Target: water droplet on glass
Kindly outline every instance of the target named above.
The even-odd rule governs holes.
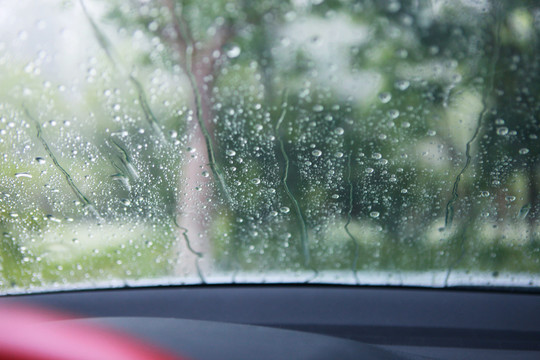
[[[235,58],[239,56],[241,54],[241,50],[239,46],[235,45],[233,45],[227,52],[227,57],[231,58]]]
[[[47,216],[46,214],[46,219],[53,222],[60,223],[61,221],[61,220],[57,218],[52,215],[48,214]]]
[[[209,177],[209,172],[208,171],[204,171],[200,174],[204,177]]]
[[[19,215],[16,213],[13,212],[9,213],[10,217],[17,218]]]
[[[251,180],[252,183],[256,185],[260,184],[261,180],[259,178],[255,178]]]
[[[378,95],[379,100],[384,104],[388,103],[391,100],[392,96],[389,92],[383,92]]]
[[[285,206],[280,208],[280,212],[284,213],[285,214],[290,212],[290,208]]]
[[[337,152],[333,155],[337,158],[341,158],[345,155],[341,152]]]
[[[330,197],[333,199],[339,199],[339,195],[338,194],[334,194]]]
[[[491,194],[487,191],[481,191],[480,194],[482,197],[487,197]]]
[[[531,206],[530,204],[525,204],[520,210],[518,214],[518,218],[522,219],[526,218],[530,210]]]
[[[374,218],[378,218],[380,214],[380,213],[376,211],[372,211],[371,213],[370,211],[370,217]]]
[[[125,206],[129,206],[131,203],[132,202],[128,199],[122,199],[120,200],[123,205]]]
[[[505,123],[504,119],[500,118],[499,118],[495,120],[495,124],[498,125],[504,125]]]
[[[428,136],[434,136],[436,135],[436,131],[434,130],[428,130],[427,133]]]
[[[23,177],[28,178],[32,178],[32,175],[30,173],[26,172],[20,172],[22,173],[17,173],[16,172],[15,177],[19,178]]]
[[[402,91],[406,90],[410,85],[410,82],[407,80],[399,80],[395,82],[395,87],[398,89]]]
[[[322,155],[322,151],[317,149],[312,151],[312,155],[316,157],[320,157]]]
[[[519,154],[524,155],[529,153],[529,149],[527,148],[522,148],[519,150]]]
[[[382,158],[382,154],[378,153],[373,153],[372,156],[373,159],[380,159]]]
[[[236,155],[236,152],[233,150],[229,150],[231,149],[227,150],[226,150],[225,154],[228,156],[232,157]]]
[[[324,110],[324,107],[322,105],[318,104],[313,106],[313,111],[318,112],[320,112]]]
[[[503,136],[508,134],[509,130],[507,127],[499,127],[498,129],[497,127],[496,133],[497,131],[497,135]]]
[[[299,96],[300,98],[304,98],[308,96],[310,92],[310,90],[308,89],[304,89],[300,91]]]
[[[374,172],[374,169],[372,168],[366,168],[365,171],[366,173],[370,174]]]
[[[336,127],[338,128],[334,129],[334,133],[338,135],[343,135],[344,133],[344,129],[340,127]]]
[[[45,164],[46,162],[46,160],[44,158],[40,157],[36,157],[35,159],[38,164]]]
[[[394,119],[398,118],[400,114],[399,110],[395,109],[392,109],[388,111],[388,116],[389,114],[390,118]]]
[[[516,200],[516,197],[514,196],[506,196],[505,199],[507,202],[512,202]]]

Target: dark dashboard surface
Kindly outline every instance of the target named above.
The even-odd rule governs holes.
[[[324,335],[371,344],[388,349],[443,359],[450,358],[540,358],[540,295],[533,293],[510,293],[466,290],[298,285],[264,285],[220,286],[205,286],[139,288],[67,292],[3,297],[0,302],[21,302],[69,312],[80,318],[168,318],[262,326]]]

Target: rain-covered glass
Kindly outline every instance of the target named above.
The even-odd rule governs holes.
[[[483,0],[293,0],[289,1],[203,0],[42,0],[0,1],[0,293],[170,283],[301,282],[355,284],[540,286],[540,2]]]

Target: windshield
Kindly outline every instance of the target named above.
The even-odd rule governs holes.
[[[538,287],[540,279],[539,193],[540,37],[540,4],[536,1],[443,0],[377,1],[317,0],[266,1],[166,0],[105,0],[11,1],[0,1],[0,288],[1,293],[152,284],[307,282],[370,285],[408,285],[438,287],[462,285]]]

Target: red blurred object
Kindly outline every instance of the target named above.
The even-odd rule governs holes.
[[[5,305],[0,307],[0,359],[23,360],[97,360],[186,360],[185,358],[172,355],[161,349],[125,334],[107,328],[71,321],[64,321],[70,319],[68,316],[51,311],[18,305]]]

